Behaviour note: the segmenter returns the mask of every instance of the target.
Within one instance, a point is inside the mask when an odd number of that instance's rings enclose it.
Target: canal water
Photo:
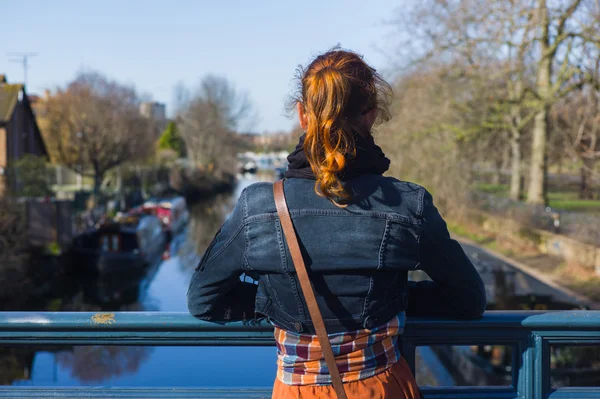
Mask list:
[[[153,347],[131,346],[72,346],[46,348],[33,352],[15,348],[5,349],[0,360],[13,370],[0,376],[1,383],[17,385],[52,386],[102,385],[109,386],[193,386],[216,387],[239,386],[271,386],[274,380],[276,355],[274,347],[245,347],[242,352],[237,347]],[[233,207],[243,189],[254,182],[272,180],[271,175],[247,175],[239,180],[236,190],[232,194],[222,195],[208,202],[200,204],[191,209],[191,219],[186,232],[174,238],[170,248],[170,257],[149,267],[144,275],[109,279],[86,280],[71,283],[79,287],[69,294],[70,300],[61,299],[60,310],[93,311],[187,311],[186,293],[190,279],[204,251],[220,226]]]
[[[139,386],[268,387],[272,385],[275,375],[276,352],[274,347],[152,347],[130,346],[65,346],[36,348],[0,348],[0,383],[6,385],[61,386],[93,385],[98,386]],[[75,280],[64,283],[67,294],[52,300],[44,309],[70,311],[186,311],[186,292],[190,278],[204,251],[220,226],[233,207],[242,189],[256,181],[272,181],[273,177],[268,175],[247,175],[239,179],[235,192],[198,205],[191,209],[192,216],[186,232],[174,239],[170,246],[168,259],[158,261],[149,267],[143,275],[116,279]],[[453,347],[421,348],[417,355],[417,379],[421,385],[479,385],[483,382],[495,385],[510,385],[510,348],[490,347]],[[486,284],[491,309],[570,309],[583,307],[575,298],[554,289],[480,251],[477,247],[465,246],[467,252],[480,272]],[[466,375],[454,372],[459,369],[468,371]]]

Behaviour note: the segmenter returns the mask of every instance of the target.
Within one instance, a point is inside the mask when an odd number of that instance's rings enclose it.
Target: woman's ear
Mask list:
[[[296,106],[298,115],[299,123],[302,130],[306,131],[308,124],[308,119],[306,114],[304,108],[303,104],[301,102],[297,102]]]

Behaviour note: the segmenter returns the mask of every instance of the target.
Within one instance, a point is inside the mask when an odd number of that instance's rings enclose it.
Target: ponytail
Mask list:
[[[350,84],[347,78],[339,71],[332,67],[325,67],[307,79],[315,81],[309,83],[306,95],[314,100],[304,103],[307,122],[306,137],[304,143],[304,151],[317,179],[315,190],[318,194],[342,202],[349,200],[349,195],[345,190],[338,177],[339,173],[343,171],[349,156],[355,155],[355,140],[344,117],[344,111],[348,102]]]
[[[332,200],[336,205],[343,206],[351,201],[351,196],[345,189],[340,179],[340,175],[356,155],[356,134],[371,134],[365,131],[361,116],[372,109],[378,109],[377,124],[390,118],[388,107],[391,96],[391,88],[360,56],[353,52],[341,50],[333,50],[317,57],[305,70],[299,69],[299,95],[294,99],[294,103],[301,103],[307,119],[306,134],[303,150],[316,177],[315,192]]]

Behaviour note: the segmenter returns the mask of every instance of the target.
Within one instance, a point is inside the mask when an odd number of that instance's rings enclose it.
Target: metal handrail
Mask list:
[[[600,387],[550,389],[550,345],[600,345],[600,311],[502,312],[488,312],[479,320],[452,320],[421,318],[409,318],[401,343],[403,354],[414,371],[416,347],[432,345],[505,345],[513,347],[512,385],[503,387],[453,387],[427,388],[423,390],[426,398],[583,398],[600,397]],[[272,326],[266,322],[248,322],[216,323],[200,321],[186,313],[138,312],[94,313],[86,312],[0,312],[0,345],[119,345],[202,346],[274,346]],[[180,397],[269,397],[268,390],[217,391],[208,389],[162,389],[64,388],[0,387],[0,397],[22,398],[45,397],[156,397],[167,398]]]

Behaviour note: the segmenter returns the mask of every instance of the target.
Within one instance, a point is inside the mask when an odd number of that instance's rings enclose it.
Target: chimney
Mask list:
[[[0,84],[5,84],[7,83],[7,79],[5,74],[0,74]]]

